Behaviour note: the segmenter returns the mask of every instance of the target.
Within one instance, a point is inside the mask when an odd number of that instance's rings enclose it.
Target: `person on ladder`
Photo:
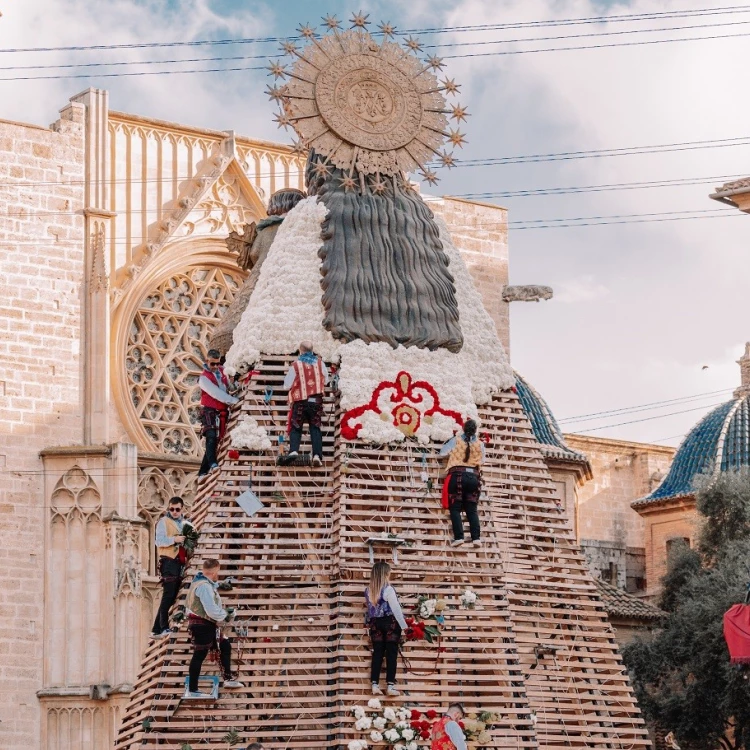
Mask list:
[[[386,562],[378,562],[372,567],[369,584],[364,592],[367,609],[366,616],[372,647],[372,654],[370,678],[373,696],[384,694],[379,686],[383,657],[386,659],[386,670],[387,696],[400,696],[396,686],[398,650],[402,632],[408,629],[396,592],[390,582],[391,567]]]
[[[464,544],[464,535],[462,511],[467,515],[472,543],[476,546],[481,545],[480,532],[480,524],[477,507],[481,489],[480,468],[484,458],[485,446],[477,437],[477,423],[469,418],[464,424],[462,434],[452,438],[443,445],[439,455],[448,457],[442,495],[442,507],[449,509],[454,537],[450,546],[458,546]]]
[[[189,682],[185,697],[193,699],[211,697],[199,691],[199,679],[202,665],[209,651],[218,651],[224,689],[237,689],[245,686],[231,672],[231,641],[222,634],[221,626],[233,621],[234,614],[223,607],[218,590],[218,581],[220,566],[219,560],[209,558],[203,561],[202,571],[196,574],[187,596],[186,607],[188,618],[188,628],[192,638],[193,654],[189,667]]]
[[[295,459],[299,454],[299,448],[304,424],[308,423],[312,445],[312,465],[322,466],[323,454],[321,425],[323,413],[323,398],[329,375],[325,363],[315,354],[311,342],[305,341],[299,344],[299,357],[288,370],[283,386],[288,391],[289,413],[287,430],[290,436],[290,448],[287,459]]]
[[[230,382],[221,365],[221,356],[218,350],[210,349],[199,380],[199,386],[201,390],[201,413],[202,433],[205,437],[206,445],[205,452],[198,476],[201,477],[218,468],[217,457],[217,451],[225,432],[226,428],[229,406],[237,403],[238,399],[229,393]]]
[[[176,599],[182,582],[183,564],[180,553],[180,546],[185,539],[182,533],[185,520],[183,513],[184,504],[181,497],[175,496],[170,499],[166,512],[158,522],[155,531],[155,543],[158,555],[158,570],[162,587],[162,597],[152,629],[151,638],[162,638],[168,636],[171,632],[169,625],[169,612]]]
[[[432,725],[430,750],[467,750],[467,746],[464,734],[458,722],[464,718],[465,714],[463,706],[459,702],[449,706],[444,716]]]

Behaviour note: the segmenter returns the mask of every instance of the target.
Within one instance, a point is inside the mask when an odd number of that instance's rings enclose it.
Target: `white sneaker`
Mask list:
[[[372,691],[372,695],[383,695],[383,692],[381,688],[377,684],[373,683],[371,693]]]
[[[483,543],[481,539],[476,539],[472,541],[473,545],[477,547],[482,546]]]
[[[170,629],[166,629],[159,633],[153,633],[151,634],[151,638],[155,640],[164,638],[170,636],[172,631]]]
[[[193,699],[211,699],[212,697],[210,694],[199,692],[186,691],[183,698],[188,700]]]
[[[456,547],[464,544],[464,540],[462,539],[455,539],[450,542],[452,547]]]
[[[226,689],[238,689],[244,687],[244,683],[237,680],[229,680],[223,682],[223,687]]]
[[[319,467],[323,465],[323,462],[321,457],[317,456],[313,456],[312,461],[312,465],[316,467]]]
[[[386,694],[392,697],[399,696],[401,692],[397,689],[395,685],[388,685],[387,688]]]
[[[287,453],[286,456],[288,459],[297,458],[299,454],[298,453],[297,451],[294,451]]]

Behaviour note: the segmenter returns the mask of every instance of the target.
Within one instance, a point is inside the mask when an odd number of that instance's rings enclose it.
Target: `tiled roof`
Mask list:
[[[614,585],[598,579],[596,583],[602,601],[609,616],[653,622],[665,616],[665,612],[641,599],[628,593]]]
[[[516,384],[516,390],[521,404],[531,423],[532,430],[537,440],[541,445],[543,456],[583,463],[590,475],[590,466],[586,455],[570,448],[566,444],[561,430],[547,403],[543,398],[525,379],[515,372]]]
[[[690,495],[694,492],[695,480],[699,475],[712,472],[719,466],[722,471],[750,464],[749,439],[750,414],[748,410],[747,395],[722,404],[714,409],[694,426],[677,451],[667,476],[653,492],[631,504],[634,508],[663,500]]]

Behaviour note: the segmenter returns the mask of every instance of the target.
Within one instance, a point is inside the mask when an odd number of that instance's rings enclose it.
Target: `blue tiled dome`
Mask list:
[[[678,448],[667,476],[651,494],[633,503],[634,507],[663,500],[691,495],[694,491],[696,478],[702,474],[710,474],[717,471],[732,471],[750,465],[750,393],[740,391],[733,399],[715,408],[698,422]]]
[[[537,440],[541,445],[542,453],[546,457],[583,463],[586,473],[590,475],[590,466],[586,455],[570,448],[565,442],[562,431],[548,405],[541,395],[524,379],[518,373],[514,373],[516,380],[516,391],[522,406],[531,423],[532,430]]]

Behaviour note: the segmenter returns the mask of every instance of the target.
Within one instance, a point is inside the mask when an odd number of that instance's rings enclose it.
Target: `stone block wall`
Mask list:
[[[510,357],[509,304],[502,299],[503,288],[508,284],[508,248],[507,209],[491,204],[485,204],[452,197],[434,198],[425,195],[426,201],[435,214],[441,216],[449,226],[454,244],[459,249],[486,308],[495,323],[501,341]]]
[[[36,694],[41,686],[43,650],[45,504],[43,466],[38,452],[49,445],[82,442],[80,342],[83,268],[83,179],[84,173],[83,106],[71,105],[62,111],[61,120],[51,129],[0,121],[0,404],[0,540],[0,733],[4,749],[40,747],[39,703]]]

